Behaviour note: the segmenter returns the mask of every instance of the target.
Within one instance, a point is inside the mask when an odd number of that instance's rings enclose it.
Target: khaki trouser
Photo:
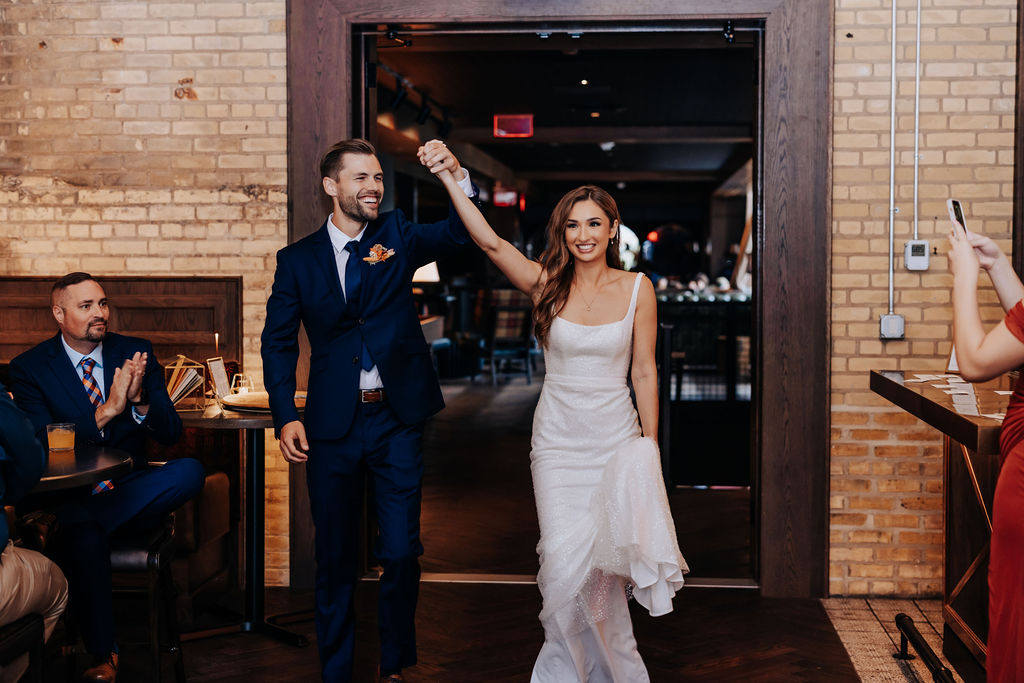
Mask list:
[[[30,613],[38,613],[44,617],[45,638],[49,639],[59,617],[64,610],[68,599],[67,583],[60,569],[51,561],[40,553],[16,547],[10,540],[0,556],[0,625],[8,624]],[[15,683],[24,673],[29,665],[27,654],[0,668],[0,683]]]

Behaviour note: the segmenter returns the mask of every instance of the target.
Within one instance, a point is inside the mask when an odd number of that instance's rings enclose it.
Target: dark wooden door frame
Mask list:
[[[764,20],[763,224],[757,229],[759,333],[756,442],[759,446],[758,489],[760,587],[767,596],[820,597],[826,595],[828,558],[831,164],[833,0],[721,0],[713,5],[705,0],[648,0],[628,6],[632,14],[625,15],[620,0],[508,2],[504,0],[296,0],[288,4],[288,198],[290,240],[296,240],[320,227],[326,212],[317,170],[319,156],[326,147],[354,131],[353,84],[362,81],[353,74],[353,24],[456,25],[461,23],[592,22],[623,23],[751,18]],[[308,539],[294,538],[291,547],[305,554],[310,550]],[[308,580],[293,573],[293,584],[305,584]]]

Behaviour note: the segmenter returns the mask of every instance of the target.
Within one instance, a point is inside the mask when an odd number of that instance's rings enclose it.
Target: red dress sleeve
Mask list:
[[[1004,319],[1007,328],[1018,340],[1024,343],[1024,298],[1013,307],[1007,313]]]
[[[1018,380],[1007,406],[1000,436],[1000,446],[1001,460],[1005,460],[1012,449],[1024,440],[1024,381]],[[1024,343],[1024,299],[1007,312],[1004,321],[1007,328],[1017,339]]]

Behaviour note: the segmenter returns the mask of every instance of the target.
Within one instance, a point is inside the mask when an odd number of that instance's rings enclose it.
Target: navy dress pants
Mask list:
[[[160,525],[167,516],[197,494],[204,484],[205,474],[202,465],[193,458],[172,459],[160,467],[144,467],[114,481],[114,489],[94,495],[85,493],[57,506],[54,511],[62,525],[51,554],[68,579],[72,611],[76,619],[86,650],[95,657],[103,657],[115,650],[109,537],[113,535],[144,533]]]
[[[386,403],[358,404],[351,429],[343,439],[311,442],[306,474],[315,533],[315,562],[316,629],[324,683],[345,683],[352,679],[355,623],[354,594],[359,572],[359,531],[364,483],[368,481],[378,526],[374,552],[383,569],[379,586],[378,620],[381,649],[380,665],[382,674],[395,673],[416,663],[414,616],[418,594],[420,571],[418,558],[423,551],[419,536],[419,524],[423,468],[421,446],[423,424],[407,425],[400,422]]]

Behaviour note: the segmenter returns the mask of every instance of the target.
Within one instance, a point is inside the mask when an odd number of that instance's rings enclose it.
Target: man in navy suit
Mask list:
[[[27,414],[40,441],[46,444],[46,425],[55,422],[74,423],[76,447],[105,446],[128,451],[134,459],[133,472],[117,480],[101,482],[87,490],[67,492],[55,510],[62,527],[54,554],[66,576],[85,647],[95,660],[82,680],[108,682],[116,680],[118,657],[113,630],[109,537],[113,533],[142,533],[162,524],[165,517],[199,492],[205,479],[201,463],[191,458],[174,459],[160,467],[149,467],[142,449],[148,437],[164,444],[175,443],[183,427],[166,391],[162,370],[148,340],[108,332],[108,301],[102,286],[88,273],[75,272],[60,278],[53,286],[50,300],[59,333],[15,358],[10,365],[11,389],[17,404]]]
[[[424,421],[443,407],[443,399],[417,315],[410,282],[416,269],[469,240],[467,232],[451,206],[447,220],[428,225],[413,224],[398,210],[380,213],[384,177],[373,147],[363,139],[340,141],[327,151],[320,163],[323,189],[333,203],[333,212],[318,231],[280,251],[262,339],[265,382],[283,457],[290,463],[305,463],[315,533],[317,632],[323,679],[329,683],[351,680],[355,621],[353,598],[357,575],[359,528],[364,472],[370,483],[379,531],[374,551],[383,568],[379,589],[378,619],[381,643],[380,676],[382,681],[402,681],[401,669],[416,664],[414,618],[420,572],[418,558],[423,552],[419,537],[422,464],[421,441]],[[304,420],[300,421],[294,402],[299,323],[303,323],[312,349]],[[469,197],[476,194],[467,174],[441,141],[430,141],[419,151],[429,164],[449,168]]]

